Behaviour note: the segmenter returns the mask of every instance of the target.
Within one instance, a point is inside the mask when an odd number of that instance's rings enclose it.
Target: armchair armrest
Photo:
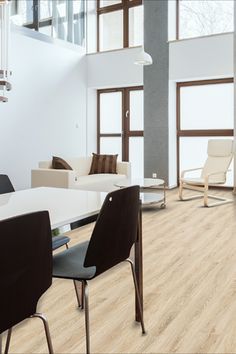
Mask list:
[[[48,187],[69,188],[73,188],[73,186],[76,180],[76,176],[75,171],[71,170],[64,170],[48,169],[38,168],[40,169],[35,169],[31,170],[31,186],[32,188],[37,187],[42,187],[40,186]]]
[[[198,170],[202,170],[203,168],[202,166],[201,168],[197,168],[184,170],[181,172],[181,178],[184,178],[184,175],[189,172],[197,171]]]
[[[121,162],[117,162],[117,172],[118,174],[122,174],[127,176],[127,178],[131,178],[131,164],[132,163],[123,161]]]

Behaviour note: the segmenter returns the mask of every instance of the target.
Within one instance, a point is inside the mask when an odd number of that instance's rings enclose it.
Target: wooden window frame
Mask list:
[[[114,88],[97,90],[97,153],[100,153],[100,138],[105,137],[121,137],[122,141],[122,161],[129,161],[129,137],[144,137],[144,130],[130,130],[130,114],[126,115],[126,111],[130,112],[130,91],[139,91],[145,88],[142,86],[131,86],[133,87]],[[120,134],[113,133],[109,134],[100,133],[100,95],[106,93],[111,93],[114,92],[122,92],[122,133]]]
[[[215,129],[193,130],[185,130],[181,129],[181,116],[180,112],[181,102],[181,96],[180,92],[182,87],[201,86],[208,85],[231,83],[235,82],[233,78],[225,78],[221,79],[201,80],[196,81],[184,82],[177,83],[176,90],[176,116],[177,138],[177,177],[179,182],[180,172],[180,155],[179,157],[180,149],[180,137],[204,137],[211,136],[209,137],[226,136],[234,136],[234,129]]]
[[[121,0],[121,3],[116,4],[102,7],[100,7],[100,0],[97,0],[97,52],[100,52],[100,15],[107,13],[109,13],[122,10],[123,12],[123,47],[117,49],[128,48],[129,46],[129,9],[135,7],[139,6],[143,4],[143,0]]]

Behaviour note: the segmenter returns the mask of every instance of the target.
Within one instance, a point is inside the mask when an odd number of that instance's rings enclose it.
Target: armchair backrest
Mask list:
[[[233,140],[229,139],[212,139],[208,141],[208,147],[207,154],[208,152],[208,157],[203,168],[201,176],[203,178],[209,174],[214,174],[209,177],[209,183],[216,184],[222,184],[226,182],[226,174],[232,160],[233,156]]]

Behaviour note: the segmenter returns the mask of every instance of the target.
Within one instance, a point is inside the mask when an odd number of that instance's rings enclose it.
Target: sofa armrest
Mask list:
[[[76,176],[75,171],[71,170],[64,170],[48,169],[38,168],[40,169],[35,169],[31,170],[31,186],[32,188],[37,187],[43,187],[41,186],[48,187],[69,188],[73,188],[74,185],[76,180]]]
[[[126,162],[122,161],[123,162],[117,162],[117,172],[118,174],[122,174],[127,176],[127,178],[131,178],[131,164],[130,162]]]

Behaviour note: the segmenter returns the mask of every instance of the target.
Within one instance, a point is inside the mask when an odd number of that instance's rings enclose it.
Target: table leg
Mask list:
[[[141,200],[140,203],[139,219],[138,224],[138,233],[137,238],[134,249],[135,269],[138,285],[140,296],[142,311],[143,313],[143,261],[142,240],[142,211]],[[140,322],[140,318],[139,314],[137,297],[135,297],[135,317],[136,321]]]

